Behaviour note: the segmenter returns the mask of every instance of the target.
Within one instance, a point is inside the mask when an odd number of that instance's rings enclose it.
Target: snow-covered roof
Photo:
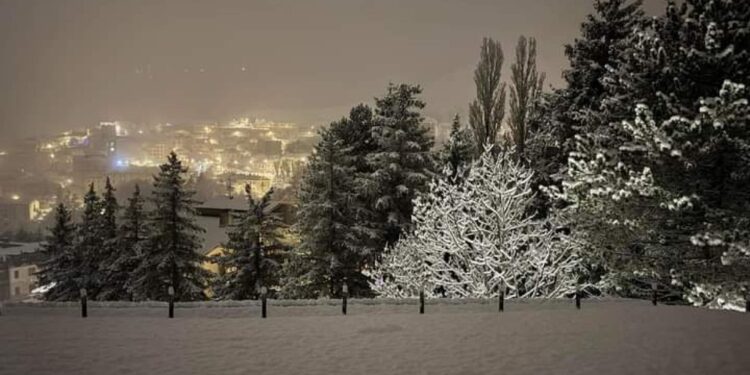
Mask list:
[[[11,255],[15,255],[25,253],[30,253],[37,252],[41,246],[42,242],[35,242],[31,243],[12,243],[7,247],[0,247],[0,261],[4,261],[7,256]]]
[[[207,201],[202,204],[198,206],[198,210],[221,210],[242,211],[246,211],[248,208],[248,203],[245,197],[241,196],[237,196],[232,199],[228,198],[230,197],[223,196],[208,199]]]

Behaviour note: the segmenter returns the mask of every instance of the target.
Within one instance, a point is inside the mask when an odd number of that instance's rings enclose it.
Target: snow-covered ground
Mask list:
[[[78,307],[6,305],[0,318],[0,374],[457,374],[750,374],[750,314],[661,305],[655,308],[645,301],[584,301],[582,310],[576,311],[571,302],[506,302],[506,311],[498,314],[495,303],[429,304],[425,315],[419,315],[416,304],[364,304],[360,301],[351,301],[348,316],[341,316],[339,306],[323,304],[315,306],[279,306],[270,301],[269,319],[261,319],[259,308],[255,303],[240,304],[236,307],[178,306],[175,319],[167,319],[167,310],[158,304],[153,307],[90,307],[88,319],[80,319]]]

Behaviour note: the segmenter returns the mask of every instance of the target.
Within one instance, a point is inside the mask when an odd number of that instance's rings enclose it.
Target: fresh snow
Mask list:
[[[81,319],[76,304],[38,305],[9,304],[0,319],[3,342],[0,352],[0,374],[311,374],[681,374],[747,374],[750,367],[750,321],[748,314],[673,306],[652,306],[646,301],[584,301],[581,311],[576,311],[571,301],[506,301],[505,313],[497,313],[495,301],[460,304],[454,301],[429,300],[425,315],[419,315],[415,300],[403,300],[398,304],[374,300],[350,300],[348,316],[342,316],[334,299],[307,306],[279,306],[269,300],[269,319],[261,319],[257,302],[235,302],[236,307],[222,307],[214,303],[178,305],[175,319],[168,319],[165,305],[156,303],[145,305],[122,304],[123,308],[90,307],[88,319]]]

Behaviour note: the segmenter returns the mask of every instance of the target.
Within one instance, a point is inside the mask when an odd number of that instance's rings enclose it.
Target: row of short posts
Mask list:
[[[261,318],[267,318],[267,296],[268,290],[265,286],[259,289],[261,301]],[[81,318],[87,318],[88,314],[87,309],[87,290],[81,287],[80,292],[81,314]],[[175,292],[173,286],[168,286],[169,319],[174,318],[174,302]],[[347,308],[349,292],[348,286],[345,282],[342,287],[342,314],[347,316]],[[498,301],[498,311],[503,313],[506,290],[505,285],[499,286]],[[652,303],[655,307],[658,303],[658,284],[653,281],[651,285],[652,293]],[[425,309],[425,294],[423,288],[419,294],[419,313],[424,315]],[[577,287],[574,297],[576,309],[581,310],[582,291]],[[750,314],[750,290],[746,294],[746,312]],[[0,301],[0,316],[2,316],[2,304]]]

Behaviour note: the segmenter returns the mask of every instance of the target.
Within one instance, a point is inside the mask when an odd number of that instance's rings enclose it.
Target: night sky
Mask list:
[[[445,121],[455,112],[463,113],[474,94],[472,75],[483,35],[501,40],[506,56],[504,78],[508,77],[515,43],[520,33],[538,38],[540,70],[547,72],[549,85],[560,86],[560,73],[566,64],[562,46],[577,37],[580,24],[592,8],[592,0],[307,0],[303,1],[253,0],[0,0],[0,139],[92,126],[103,120],[127,120],[137,122],[221,121],[241,116],[264,117],[278,121],[321,123],[346,115],[349,108],[383,93],[389,81],[417,83],[423,85],[428,115]],[[665,0],[647,0],[646,10],[653,14],[662,10]]]

